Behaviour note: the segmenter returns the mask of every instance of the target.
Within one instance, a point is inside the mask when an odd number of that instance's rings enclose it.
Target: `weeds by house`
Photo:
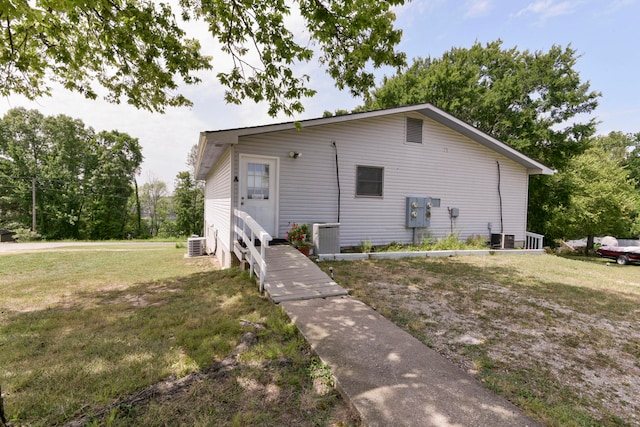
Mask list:
[[[378,248],[378,251],[399,252],[416,251],[458,250],[479,250],[488,248],[488,243],[484,236],[471,236],[465,240],[460,240],[458,234],[450,234],[443,238],[434,238],[429,235],[423,237],[422,243],[418,245],[404,244],[395,242],[385,246]]]
[[[318,392],[313,373],[317,364],[307,344],[283,311],[259,295],[255,282],[239,270],[216,271],[207,259],[183,259],[184,251],[171,246],[149,246],[144,248],[108,247],[0,255],[0,378],[6,415],[14,425],[46,426],[59,425],[81,420],[83,425],[129,426],[194,425],[237,426],[258,425],[358,425],[359,421],[332,387]],[[130,397],[159,382],[176,383],[194,373],[199,375],[194,380],[170,393],[152,395],[142,403]],[[234,353],[249,332],[255,335],[255,341],[240,353]],[[226,369],[219,369],[224,360],[234,360]]]
[[[367,239],[368,240],[365,240],[360,243],[360,252],[363,253],[369,253],[371,252],[373,248],[373,244],[371,240]]]
[[[550,426],[632,426],[640,424],[640,297],[639,266],[616,266],[595,258],[569,259],[548,255],[526,256],[449,257],[321,263],[323,269],[333,268],[335,280],[359,298],[449,359],[480,379],[488,388],[502,395],[522,408],[531,416]]]

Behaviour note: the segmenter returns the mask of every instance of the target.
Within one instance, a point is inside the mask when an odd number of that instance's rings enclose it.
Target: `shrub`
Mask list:
[[[19,228],[12,230],[16,233],[13,237],[19,242],[23,242],[38,241],[42,240],[42,236],[38,233],[27,228]]]
[[[487,238],[483,236],[479,235],[472,235],[468,237],[466,241],[467,249],[486,249],[488,246]]]
[[[362,253],[368,253],[372,252],[373,246],[373,245],[371,240],[366,240],[361,242],[360,247]]]
[[[459,236],[453,233],[444,238],[438,238],[435,242],[431,243],[423,243],[422,250],[454,250],[465,249],[465,243],[459,240]]]

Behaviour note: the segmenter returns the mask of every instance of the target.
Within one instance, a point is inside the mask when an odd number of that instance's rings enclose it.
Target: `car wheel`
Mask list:
[[[629,259],[628,255],[624,254],[620,255],[619,255],[616,260],[617,264],[621,265],[625,265],[629,263]]]

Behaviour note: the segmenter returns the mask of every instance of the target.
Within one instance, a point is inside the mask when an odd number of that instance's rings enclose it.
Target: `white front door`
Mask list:
[[[278,159],[274,158],[242,155],[240,155],[240,180],[239,209],[245,211],[253,218],[273,237],[277,237],[277,201]]]

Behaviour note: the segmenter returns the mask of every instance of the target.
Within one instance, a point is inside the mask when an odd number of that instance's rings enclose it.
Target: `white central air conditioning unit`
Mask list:
[[[315,254],[336,254],[340,253],[340,223],[315,223],[313,226],[313,233],[312,237],[315,248]]]
[[[514,235],[510,234],[500,233],[491,234],[491,249],[514,249]]]
[[[206,242],[206,237],[193,237],[188,239],[188,256],[191,257],[202,256],[204,253]]]

